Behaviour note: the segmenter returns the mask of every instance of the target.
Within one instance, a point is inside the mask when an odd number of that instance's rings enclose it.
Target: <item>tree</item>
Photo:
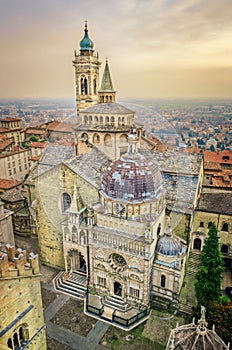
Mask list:
[[[226,344],[232,340],[231,338],[232,332],[232,322],[231,324],[232,316],[232,302],[230,302],[229,298],[225,297],[221,297],[221,300],[218,302],[212,302],[208,304],[206,311],[206,318],[208,325],[209,330],[210,328],[211,330],[214,325],[216,333],[221,337]],[[201,318],[200,317],[200,308],[199,306],[196,308],[194,308],[193,316],[197,319]]]
[[[29,139],[29,141],[36,142],[38,141],[38,139],[35,135],[31,135]]]
[[[216,226],[212,223],[209,229],[208,236],[205,240],[203,248],[201,255],[201,264],[196,275],[195,290],[197,301],[199,305],[203,305],[207,308],[208,304],[211,302],[219,302],[221,295],[221,289],[222,273],[224,270],[224,265],[221,254],[219,250],[219,239]]]

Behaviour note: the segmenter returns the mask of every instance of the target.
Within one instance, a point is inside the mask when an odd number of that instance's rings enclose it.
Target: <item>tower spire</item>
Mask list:
[[[106,62],[101,85],[101,89],[99,90],[100,102],[106,102],[104,103],[111,102],[115,102],[115,95],[116,93],[113,87],[113,85],[110,72],[108,61],[107,57],[106,60]]]

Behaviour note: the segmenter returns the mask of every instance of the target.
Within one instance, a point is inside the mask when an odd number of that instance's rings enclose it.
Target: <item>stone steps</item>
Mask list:
[[[65,272],[60,272],[53,280],[54,289],[57,291],[68,295],[79,300],[84,300],[85,298],[86,293],[87,289],[86,284],[86,278],[84,278],[83,274],[79,274],[78,272],[72,273],[67,279],[65,276]]]
[[[128,304],[120,297],[115,295],[110,295],[104,302],[104,306],[111,309],[118,310],[124,312],[129,308]]]
[[[186,304],[180,304],[179,307],[179,312],[190,315],[192,314],[192,306],[191,306],[188,304],[184,305]]]
[[[200,252],[191,250],[193,251],[190,252],[189,259],[187,265],[186,275],[185,277],[185,281],[189,281],[187,283],[187,290],[192,292],[190,292],[187,298],[185,295],[186,294],[180,295],[179,312],[184,313],[188,315],[192,315],[192,308],[194,304],[195,297],[194,288],[195,276],[200,265]]]

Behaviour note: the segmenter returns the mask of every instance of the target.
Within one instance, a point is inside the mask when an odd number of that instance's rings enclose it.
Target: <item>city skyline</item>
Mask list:
[[[0,41],[2,50],[0,61],[0,98],[75,98],[74,71],[72,64],[74,50],[79,50],[79,43],[83,36],[84,20],[88,20],[89,35],[94,44],[94,51],[98,52],[102,63],[101,74],[107,57],[109,61],[114,87],[119,98],[230,98],[232,90],[231,75],[232,77],[232,51],[230,47],[232,36],[232,26],[231,21],[232,7],[228,0],[216,1],[195,1],[191,0],[177,1],[140,1],[96,2],[89,0],[83,2],[71,0],[67,3],[63,0],[55,0],[35,2],[24,0],[15,3],[0,0],[1,8]]]

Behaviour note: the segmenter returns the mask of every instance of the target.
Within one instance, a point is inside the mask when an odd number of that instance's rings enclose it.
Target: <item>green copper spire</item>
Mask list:
[[[114,90],[111,78],[108,62],[107,58],[105,68],[103,75],[101,86],[100,92],[114,92]]]
[[[85,28],[84,32],[85,32],[83,39],[80,42],[80,50],[83,51],[89,51],[89,50],[93,51],[93,41],[89,38],[87,25],[87,21],[85,21]]]

